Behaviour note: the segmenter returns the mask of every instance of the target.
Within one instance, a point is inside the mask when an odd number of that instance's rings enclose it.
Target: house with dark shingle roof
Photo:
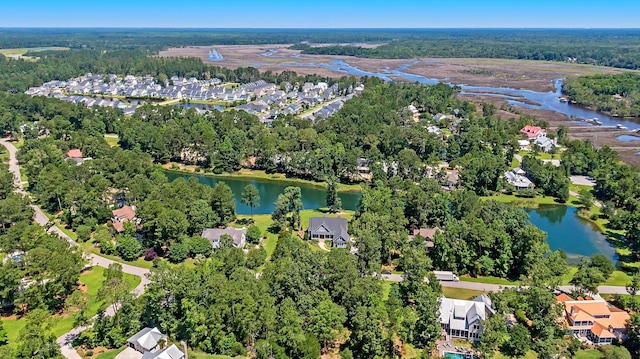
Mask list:
[[[346,248],[348,243],[350,242],[350,237],[347,230],[347,220],[344,218],[314,217],[309,219],[309,226],[308,228],[309,238],[313,240],[326,241],[330,241],[333,247],[340,248]]]

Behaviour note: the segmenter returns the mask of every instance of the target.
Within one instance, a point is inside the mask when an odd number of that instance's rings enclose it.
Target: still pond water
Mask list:
[[[253,214],[271,214],[275,208],[274,204],[279,194],[283,193],[285,188],[289,186],[297,186],[301,188],[302,200],[304,209],[315,209],[326,207],[326,191],[321,187],[302,186],[279,181],[267,180],[258,180],[247,178],[217,178],[200,175],[193,175],[171,172],[165,172],[169,180],[172,181],[178,178],[184,178],[187,180],[191,177],[195,177],[199,183],[213,187],[219,182],[224,182],[232,189],[236,202],[236,213],[246,215],[250,214],[250,208],[241,203],[241,195],[246,185],[253,184],[260,191],[260,206],[253,209]],[[338,193],[344,209],[349,210],[358,210],[360,196],[359,192]]]
[[[581,256],[590,256],[595,253],[602,253],[615,262],[616,258],[615,250],[602,234],[587,221],[578,218],[576,208],[559,205],[546,205],[538,208],[526,210],[532,223],[544,231],[548,233],[548,242],[552,250],[561,249],[566,252],[571,261],[576,261]],[[260,207],[254,208],[254,214],[269,214],[273,212],[276,199],[289,184],[285,182],[244,178],[217,178],[200,175],[193,175],[171,172],[165,172],[170,181],[180,178],[186,178],[195,177],[199,183],[213,187],[218,182],[223,181],[232,188],[236,201],[236,213],[246,215],[250,213],[250,208],[241,203],[241,194],[247,184],[254,184],[260,192]],[[314,209],[326,207],[326,192],[322,187],[299,186],[301,190],[304,209]],[[339,193],[344,208],[348,210],[358,210],[360,194],[357,192]]]

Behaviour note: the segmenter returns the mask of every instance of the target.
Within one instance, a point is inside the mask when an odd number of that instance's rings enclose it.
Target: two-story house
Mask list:
[[[442,327],[450,338],[461,338],[473,341],[480,340],[481,334],[483,330],[482,322],[488,319],[491,315],[495,314],[495,310],[493,309],[491,299],[483,294],[472,300],[461,300],[442,297],[440,305],[440,322]]]
[[[310,239],[321,241],[330,241],[333,247],[340,248],[346,248],[350,241],[350,237],[347,230],[347,220],[344,218],[314,217],[309,219],[308,233]]]
[[[111,219],[113,226],[117,233],[120,233],[124,231],[124,223],[130,221],[135,223],[136,215],[136,211],[135,206],[129,206],[127,205],[120,208],[112,211],[112,217]]]
[[[571,334],[585,337],[597,345],[608,344],[612,343],[614,339],[623,339],[626,331],[626,322],[630,319],[630,315],[626,312],[611,305],[602,299],[596,300],[579,298],[576,300],[563,292],[555,298],[564,306],[564,313],[569,329],[567,334]]]

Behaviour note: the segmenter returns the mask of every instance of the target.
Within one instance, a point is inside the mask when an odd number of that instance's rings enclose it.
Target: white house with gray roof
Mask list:
[[[340,248],[346,248],[348,243],[350,242],[350,237],[347,230],[347,220],[344,218],[314,217],[309,220],[308,234],[309,232],[309,238],[313,240],[324,241],[330,241],[333,247]]]
[[[483,294],[472,300],[461,300],[441,297],[440,308],[440,323],[447,336],[451,338],[461,338],[473,341],[480,340],[481,334],[483,330],[482,321],[488,319],[491,315],[495,314],[495,310],[493,309],[491,299]]]
[[[128,339],[128,347],[122,352],[117,355],[116,359],[185,359],[185,354],[173,344],[169,346],[167,345],[167,336],[162,333],[156,328],[152,328],[146,327]]]
[[[223,229],[215,228],[208,228],[202,231],[201,237],[208,239],[212,244],[212,248],[215,249],[219,248],[221,246],[220,237],[225,234],[229,236],[233,239],[233,243],[234,247],[242,249],[246,243],[246,229],[239,229],[231,227],[227,227]]]

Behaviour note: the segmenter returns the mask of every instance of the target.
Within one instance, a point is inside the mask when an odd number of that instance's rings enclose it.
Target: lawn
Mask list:
[[[126,349],[126,347],[124,347],[117,349],[108,351],[100,354],[95,357],[94,359],[114,359],[118,354]]]
[[[550,196],[539,196],[531,198],[518,197],[514,195],[500,194],[491,196],[481,197],[481,199],[486,200],[493,200],[504,203],[509,203],[522,208],[536,208],[542,204],[562,204],[557,202],[555,198]]]
[[[603,357],[601,353],[597,350],[593,349],[589,350],[581,350],[577,352],[574,358],[575,359],[599,359]]]
[[[119,146],[118,142],[119,140],[118,135],[114,134],[105,134],[104,136],[105,140],[109,146],[114,147]]]
[[[253,215],[254,225],[258,226],[262,233],[262,234],[268,238],[263,239],[263,245],[269,257],[271,256],[275,249],[277,242],[278,235],[269,232],[268,229],[273,222],[270,214]],[[303,228],[306,228],[311,217],[322,216],[326,215],[329,217],[336,217],[341,216],[350,221],[355,213],[352,211],[345,211],[341,214],[328,214],[318,210],[304,210],[300,212],[301,221]],[[238,219],[247,219],[251,216],[245,215],[239,215]],[[233,226],[240,227],[244,226],[235,222]],[[322,250],[318,247],[314,246],[313,250]]]
[[[96,314],[102,305],[102,302],[97,300],[97,295],[99,290],[102,286],[102,282],[104,279],[104,272],[105,268],[101,267],[94,267],[89,271],[81,274],[79,282],[87,286],[87,294],[89,301],[89,314],[92,316]],[[73,328],[73,317],[67,314],[52,316],[53,326],[52,332],[57,338]],[[3,320],[3,324],[8,334],[9,343],[14,343],[16,342],[22,328],[24,328],[26,321],[22,319],[13,319]],[[140,282],[140,278],[129,274],[123,274],[128,283],[130,289],[133,290]]]
[[[43,51],[36,48],[8,48],[6,49],[0,49],[0,53],[6,56],[18,55],[22,55],[29,51]],[[46,50],[69,50],[69,48],[67,47],[47,47]]]
[[[495,277],[481,277],[475,278],[466,276],[462,276],[461,278],[460,276],[460,281],[471,282],[491,284],[504,285],[518,285],[521,283],[518,281],[509,281],[511,280]]]
[[[469,300],[474,298],[478,296],[483,293],[482,291],[459,288],[443,287],[442,288],[442,292],[445,297],[450,298],[465,300]]]

